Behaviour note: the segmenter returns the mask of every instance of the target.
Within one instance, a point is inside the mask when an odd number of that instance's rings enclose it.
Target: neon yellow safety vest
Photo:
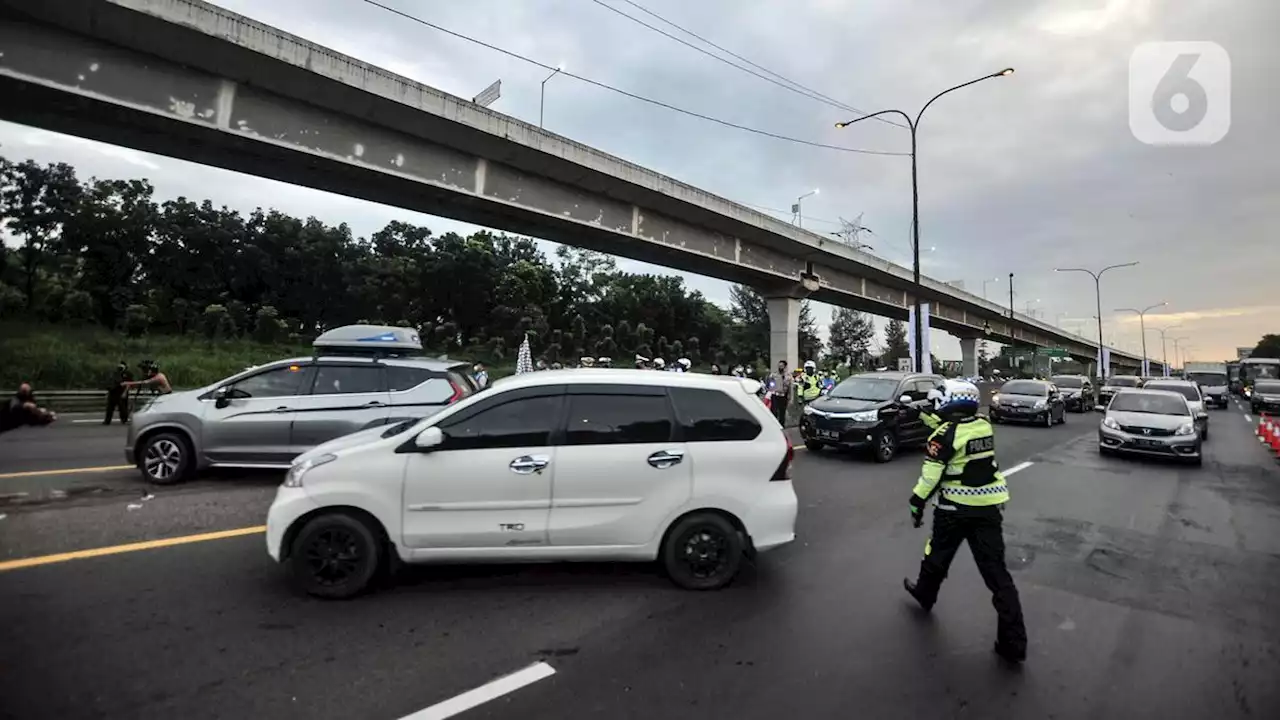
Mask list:
[[[821,393],[821,388],[819,380],[816,375],[806,373],[802,375],[800,394],[801,399],[805,402],[810,402],[818,398]]]
[[[976,507],[994,506],[1009,502],[1009,493],[1005,478],[999,471],[995,455],[995,444],[992,426],[984,416],[975,416],[955,422],[943,422],[930,436],[926,444],[926,457],[921,476],[913,491],[916,496],[927,500],[936,489],[943,499],[955,504]]]

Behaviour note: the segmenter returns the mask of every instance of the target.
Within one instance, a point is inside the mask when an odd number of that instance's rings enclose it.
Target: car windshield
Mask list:
[[[1083,381],[1081,378],[1068,376],[1058,376],[1053,378],[1054,383],[1061,388],[1079,389],[1083,387]]]
[[[1111,403],[1108,410],[1115,411],[1167,415],[1175,415],[1184,416],[1189,415],[1189,410],[1185,402],[1173,396],[1153,393],[1119,393]]]
[[[850,377],[839,384],[830,392],[829,397],[861,400],[880,401],[892,399],[899,384],[898,379],[865,377]]]
[[[1146,389],[1159,390],[1174,392],[1181,394],[1187,399],[1191,401],[1199,402],[1201,398],[1199,391],[1195,386],[1179,384],[1152,383],[1145,386]]]
[[[1025,381],[1011,381],[1004,384],[999,391],[1000,394],[1008,394],[1034,396],[1042,397],[1047,395],[1047,385],[1041,382]]]
[[[1127,376],[1119,376],[1110,378],[1107,382],[1108,385],[1115,387],[1139,387],[1142,382],[1140,378]]]
[[[1192,372],[1187,374],[1187,379],[1198,384],[1211,387],[1227,385],[1227,375],[1224,373],[1200,372]]]
[[[1254,392],[1269,394],[1280,394],[1280,382],[1272,381],[1257,381],[1254,386]]]

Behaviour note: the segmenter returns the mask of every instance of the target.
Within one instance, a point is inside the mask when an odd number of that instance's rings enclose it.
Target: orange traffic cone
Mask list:
[[[1255,433],[1259,441],[1264,444],[1270,444],[1267,435],[1267,429],[1269,425],[1269,421],[1265,412],[1260,414],[1258,425],[1255,431]]]

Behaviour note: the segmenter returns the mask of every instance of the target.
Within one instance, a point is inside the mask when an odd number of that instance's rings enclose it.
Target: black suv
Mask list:
[[[1257,379],[1252,386],[1250,398],[1251,411],[1256,414],[1264,412],[1280,412],[1280,380],[1264,379]]]
[[[929,430],[920,418],[920,410],[929,405],[928,392],[942,383],[942,377],[937,375],[896,372],[877,372],[853,375],[841,382],[827,394],[804,407],[800,424],[800,432],[807,448],[814,451],[828,446],[871,450],[876,462],[887,462],[894,457],[899,447],[918,445],[928,438]]]
[[[1105,408],[1116,393],[1126,388],[1141,388],[1145,382],[1144,378],[1136,376],[1115,375],[1100,381],[1101,385],[1098,392],[1097,404]]]

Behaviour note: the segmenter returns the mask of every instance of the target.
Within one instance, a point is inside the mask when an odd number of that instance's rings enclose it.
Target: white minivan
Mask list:
[[[296,457],[268,513],[267,544],[270,557],[288,566],[298,588],[316,596],[341,598],[359,594],[391,559],[407,562],[657,561],[679,587],[704,590],[722,587],[735,577],[745,556],[793,541],[798,502],[791,480],[793,449],[773,415],[757,398],[759,382],[745,378],[613,369],[530,372],[510,377],[427,418],[359,432],[327,443]]]

